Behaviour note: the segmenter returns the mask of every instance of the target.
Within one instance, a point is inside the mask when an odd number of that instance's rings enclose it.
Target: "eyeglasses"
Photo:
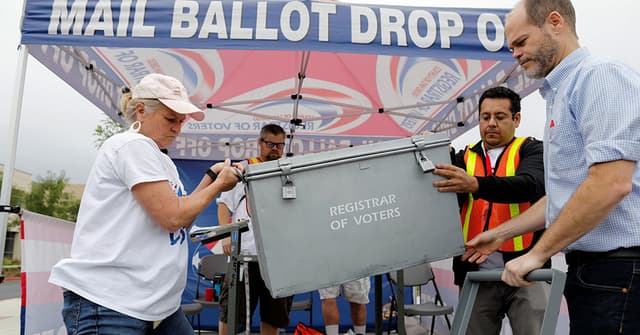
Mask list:
[[[279,150],[283,149],[285,144],[286,143],[277,143],[264,140],[261,141],[270,149],[276,148]]]

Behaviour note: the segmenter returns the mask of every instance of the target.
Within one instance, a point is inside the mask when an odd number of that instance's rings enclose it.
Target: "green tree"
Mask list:
[[[95,148],[100,148],[105,141],[112,136],[125,130],[125,127],[121,124],[108,117],[100,121],[100,122],[96,127],[93,134],[96,138],[94,141]]]
[[[63,170],[58,175],[48,171],[45,177],[38,177],[36,182],[33,183],[31,192],[26,195],[24,201],[24,208],[34,212],[75,222],[79,208],[80,200],[74,197],[72,193],[64,191],[68,181]]]

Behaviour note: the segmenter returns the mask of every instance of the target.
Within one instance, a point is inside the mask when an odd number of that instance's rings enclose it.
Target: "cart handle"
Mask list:
[[[190,233],[190,240],[195,243],[201,243],[205,244],[210,242],[219,240],[228,237],[230,237],[233,232],[237,231],[241,233],[249,230],[248,225],[248,219],[243,219],[227,225],[221,225],[212,227],[192,229]]]
[[[467,273],[461,293],[450,334],[453,335],[465,335],[476,298],[480,282],[496,282],[501,281],[502,271],[477,271]],[[551,281],[551,287],[549,296],[540,333],[542,335],[554,335],[560,309],[566,276],[564,272],[554,269],[539,269],[533,271],[524,278],[529,281]]]
[[[475,271],[468,273],[467,277],[470,281],[477,282],[494,282],[501,281],[503,271]],[[558,270],[550,269],[539,269],[531,272],[525,276],[525,280],[532,282],[537,281],[552,281],[557,272],[558,273],[564,276],[564,272]]]

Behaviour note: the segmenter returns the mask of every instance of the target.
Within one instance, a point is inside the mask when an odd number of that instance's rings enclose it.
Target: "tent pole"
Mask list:
[[[28,48],[25,44],[19,46],[18,60],[14,85],[14,92],[9,121],[9,129],[7,133],[9,148],[9,156],[4,168],[4,172],[0,194],[0,205],[9,205],[13,180],[20,119],[23,98],[25,77],[28,52]],[[2,251],[2,258],[4,258],[5,242],[7,229],[8,213],[0,213],[0,251]],[[0,276],[4,267],[0,261]]]
[[[298,116],[299,103],[301,99],[301,92],[303,85],[304,80],[306,77],[306,73],[311,53],[310,51],[303,51],[301,60],[300,69],[297,75],[296,82],[296,91],[292,114],[292,117],[290,123],[290,131],[289,144],[287,152],[286,157],[288,157],[293,154],[292,151],[292,145],[297,123],[294,121],[297,120]]]

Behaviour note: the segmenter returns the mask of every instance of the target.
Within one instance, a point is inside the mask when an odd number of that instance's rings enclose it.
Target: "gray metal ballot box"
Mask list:
[[[274,297],[281,297],[331,286],[359,278],[393,271],[428,261],[435,261],[462,254],[464,247],[456,195],[452,193],[439,193],[432,183],[441,178],[431,173],[436,163],[450,163],[449,140],[445,134],[432,134],[282,159],[247,166],[245,173],[248,200],[262,277]]]

